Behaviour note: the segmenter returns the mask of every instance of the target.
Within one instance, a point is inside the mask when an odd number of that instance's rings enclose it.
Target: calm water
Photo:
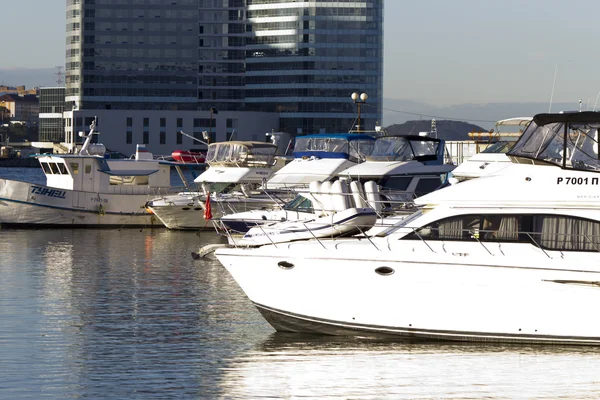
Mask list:
[[[600,398],[600,349],[575,347],[533,347],[398,343],[357,338],[339,338],[275,333],[253,307],[223,267],[215,260],[193,261],[189,253],[204,244],[221,241],[214,233],[175,232],[162,229],[84,230],[0,230],[0,399],[91,399],[202,398],[251,399],[263,398],[310,399],[461,399],[498,398],[503,399]]]

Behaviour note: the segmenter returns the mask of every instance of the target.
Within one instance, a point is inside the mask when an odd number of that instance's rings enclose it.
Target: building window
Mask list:
[[[133,136],[131,131],[127,131],[126,134],[126,144],[132,144],[133,140],[132,141],[132,136]]]
[[[166,132],[162,131],[160,132],[160,136],[159,138],[160,144],[166,144]]]
[[[179,131],[177,132],[176,133],[176,144],[181,145],[183,141],[182,140],[183,136],[181,132]]]
[[[183,119],[181,118],[177,118],[177,128],[182,128],[183,126]]]
[[[132,127],[133,125],[132,120],[134,120],[130,117],[128,117],[126,121],[126,126],[128,127]]]
[[[166,118],[160,118],[160,127],[166,127]]]
[[[149,118],[144,118],[143,121],[143,127],[145,128],[149,127]]]
[[[148,131],[144,131],[143,134],[143,144],[149,144],[149,133]]]

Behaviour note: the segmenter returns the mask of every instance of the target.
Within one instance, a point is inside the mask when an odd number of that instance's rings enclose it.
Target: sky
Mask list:
[[[600,23],[600,0],[579,0],[575,2],[551,0],[385,0],[384,47],[384,98],[407,99],[439,106],[504,102],[566,102],[577,102],[580,98],[584,104],[595,104],[600,94]],[[64,64],[65,42],[65,0],[0,0],[2,4],[2,32],[11,32],[0,41],[0,68],[52,68]]]

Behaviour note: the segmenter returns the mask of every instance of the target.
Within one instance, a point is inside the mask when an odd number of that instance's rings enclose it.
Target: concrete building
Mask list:
[[[357,107],[349,97],[354,92],[366,92],[370,98],[362,107],[362,130],[372,128],[382,115],[383,37],[383,0],[359,0],[298,2],[289,0],[172,0],[167,3],[155,0],[117,1],[67,0],[67,35],[65,128],[68,145],[73,147],[79,131],[88,129],[88,122],[97,115],[103,142],[111,149],[132,153],[141,138],[152,152],[165,154],[176,148],[190,149],[203,147],[184,135],[180,144],[174,135],[178,129],[193,135],[205,130],[215,134],[214,140],[225,140],[235,128],[239,140],[249,140],[274,130],[290,133],[345,132],[354,128]]]
[[[39,101],[37,95],[24,95],[10,94],[0,95],[0,106],[1,106],[9,110],[9,116],[12,123],[18,122],[19,123],[23,123],[29,125],[33,125],[38,123],[39,109]]]

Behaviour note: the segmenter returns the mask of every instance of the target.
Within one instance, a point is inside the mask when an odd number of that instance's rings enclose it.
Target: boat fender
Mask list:
[[[98,213],[101,215],[105,215],[105,212],[103,206],[100,204],[98,207]]]

